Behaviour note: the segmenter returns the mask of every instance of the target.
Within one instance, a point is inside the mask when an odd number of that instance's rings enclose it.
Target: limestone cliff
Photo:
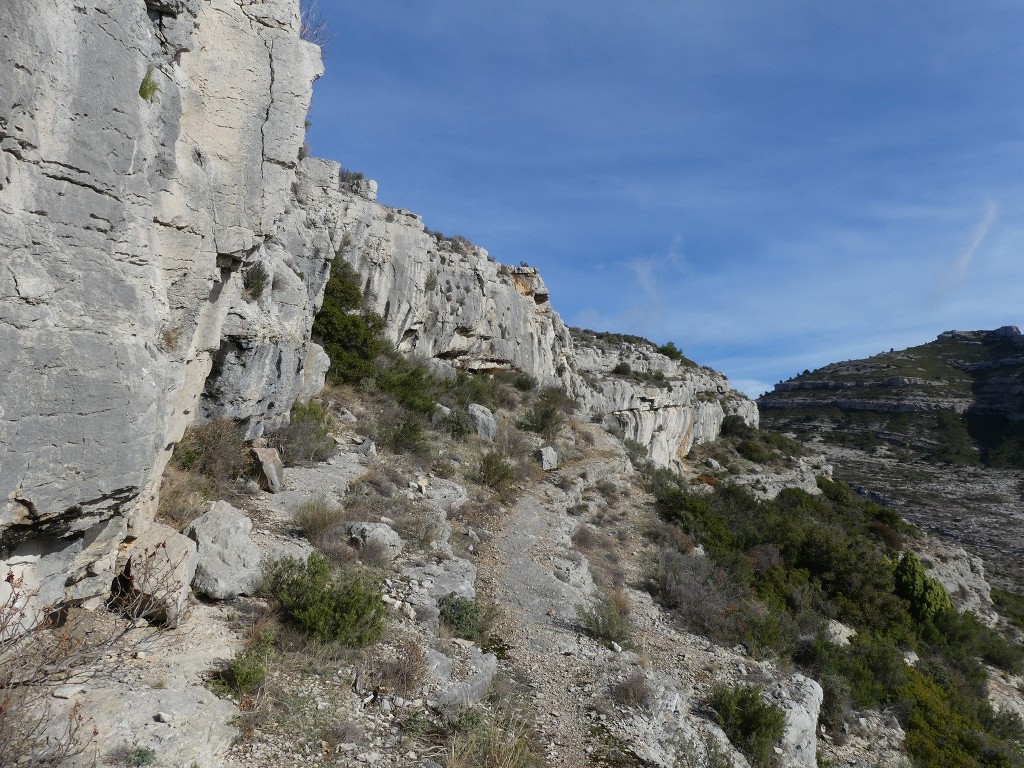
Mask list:
[[[90,0],[72,5],[54,0],[6,0],[0,7],[0,358],[0,558],[42,589],[41,601],[88,600],[109,587],[114,551],[149,514],[168,451],[199,410],[220,411],[251,422],[250,433],[281,420],[298,391],[308,385],[309,323],[327,270],[323,259],[314,258],[300,235],[303,218],[291,195],[313,80],[321,71],[319,49],[301,40],[296,0],[150,0],[136,3]],[[268,274],[260,298],[242,293],[244,273],[258,263]],[[239,375],[239,358],[249,357],[244,375]]]
[[[549,292],[537,270],[527,266],[514,267],[497,263],[483,249],[463,239],[430,232],[418,215],[376,203],[373,182],[351,183],[340,179],[337,164],[309,159],[303,162],[298,193],[320,237],[327,238],[338,255],[351,263],[361,277],[368,309],[384,317],[387,335],[400,352],[428,360],[438,360],[462,370],[478,372],[512,369],[527,373],[543,385],[564,387],[575,399],[581,412],[646,448],[650,459],[660,466],[675,466],[694,445],[716,439],[724,416],[735,413],[754,426],[759,418],[755,403],[733,390],[723,375],[708,368],[671,359],[642,339],[610,341],[619,337],[582,332],[571,334],[551,305]],[[621,364],[631,372],[626,377],[613,372]]]
[[[649,458],[658,466],[677,466],[694,445],[713,441],[718,437],[724,417],[736,413],[752,426],[757,426],[759,417],[755,403],[731,388],[725,376],[709,368],[685,360],[676,360],[656,351],[653,345],[642,340],[630,340],[578,330],[575,334],[574,367],[579,375],[573,379],[574,391],[583,411],[612,429],[621,431],[623,438],[646,447]]]

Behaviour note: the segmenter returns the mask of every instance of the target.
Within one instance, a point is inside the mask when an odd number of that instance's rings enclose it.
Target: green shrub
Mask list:
[[[380,444],[395,453],[406,453],[421,454],[426,452],[427,446],[426,433],[421,416],[412,414],[395,423],[382,425],[377,433]]]
[[[607,595],[602,594],[593,608],[580,605],[576,607],[576,613],[582,627],[589,635],[607,644],[615,643],[624,648],[635,648],[632,623],[625,605],[618,605]]]
[[[354,570],[333,574],[326,556],[313,552],[305,563],[296,558],[288,557],[269,563],[265,573],[263,591],[279,605],[283,614],[318,640],[356,647],[365,646],[376,642],[383,632],[386,614],[381,587],[376,580],[365,574]]]
[[[267,284],[269,278],[269,274],[262,262],[258,262],[247,268],[243,273],[242,280],[243,288],[253,300],[259,299],[263,292]]]
[[[329,374],[333,380],[346,383],[356,383],[375,374],[375,360],[388,349],[382,334],[384,327],[384,320],[373,313],[361,314],[363,299],[356,272],[345,260],[339,257],[332,262],[331,274],[326,287],[322,306],[314,321],[312,332],[323,346],[331,360]]]
[[[503,459],[500,453],[496,451],[490,451],[481,458],[475,479],[482,484],[495,490],[500,491],[506,490],[515,478],[515,473],[513,467]]]
[[[611,371],[612,374],[627,376],[631,374],[632,372],[631,366],[627,363],[623,361],[618,363]]]
[[[657,347],[657,351],[663,355],[683,364],[684,366],[696,368],[697,364],[692,360],[684,355],[678,348],[674,342],[670,341],[664,345]]]
[[[511,377],[513,387],[522,392],[529,392],[536,389],[538,382],[534,377],[528,374],[519,372],[514,372]]]
[[[317,496],[304,502],[296,508],[294,515],[294,521],[302,530],[308,540],[316,545],[322,536],[346,521],[347,517],[344,508],[330,502],[323,496]]]
[[[157,754],[153,749],[140,747],[130,752],[126,758],[126,764],[130,766],[145,766],[155,764],[157,760]]]
[[[263,631],[258,634],[243,650],[239,652],[229,666],[219,674],[218,679],[236,695],[242,696],[251,692],[263,684],[267,674],[267,662],[273,651],[274,639],[273,633],[269,631]]]
[[[743,439],[737,444],[736,449],[741,456],[753,462],[760,464],[769,464],[779,456],[775,451],[765,447],[757,441],[752,439]]]
[[[144,100],[148,102],[152,102],[158,91],[158,85],[154,76],[155,70],[155,65],[149,64],[139,88],[139,96]]]
[[[452,733],[447,750],[446,768],[539,768],[546,763],[540,758],[541,750],[528,718],[512,703],[500,702],[488,711],[475,708],[468,708],[458,713],[449,726]]]
[[[462,440],[474,433],[474,427],[472,422],[468,415],[465,411],[458,409],[454,409],[445,417],[440,427],[453,438],[457,440]]]
[[[1024,596],[995,586],[991,591],[993,601],[1000,614],[1020,630],[1024,630]]]
[[[272,433],[268,440],[269,444],[277,449],[284,464],[290,466],[320,462],[329,458],[336,452],[336,444],[331,432],[333,420],[328,409],[318,402],[310,401],[307,405],[300,402],[294,403],[291,410],[289,423]]]
[[[720,434],[724,436],[743,438],[750,438],[758,433],[756,429],[748,425],[742,417],[736,414],[730,414],[725,417],[721,425]]]
[[[554,387],[543,390],[532,406],[521,424],[522,428],[541,434],[550,439],[554,438],[564,422],[565,414],[571,410],[571,402],[562,390]]]
[[[911,612],[919,622],[933,621],[940,615],[953,610],[952,602],[942,585],[936,580],[927,576],[919,559],[911,551],[902,555],[894,574],[894,581],[897,594],[909,602]]]
[[[774,748],[782,738],[785,722],[785,714],[781,708],[764,700],[760,688],[756,686],[718,684],[713,689],[710,704],[716,715],[716,720],[731,742],[750,762],[753,768],[764,768],[773,764]]]
[[[438,602],[440,624],[456,637],[471,640],[479,639],[482,629],[482,610],[477,600],[451,593],[441,598]]]

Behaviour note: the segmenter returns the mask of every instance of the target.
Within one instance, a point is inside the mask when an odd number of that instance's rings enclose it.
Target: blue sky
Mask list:
[[[361,3],[319,0],[330,27],[325,76],[316,84],[309,139],[313,152],[378,180],[380,201],[421,213],[430,228],[466,236],[503,262],[537,265],[551,289],[553,304],[569,324],[673,340],[693,359],[724,371],[736,386],[753,395],[807,368],[929,341],[942,330],[990,328],[1024,320],[1024,3],[995,0],[912,2],[789,0],[643,0],[631,4],[604,0],[375,0]]]

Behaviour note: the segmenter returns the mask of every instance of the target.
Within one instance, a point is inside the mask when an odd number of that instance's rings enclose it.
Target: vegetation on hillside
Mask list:
[[[663,606],[675,612],[684,623],[724,643],[742,642],[755,655],[776,655],[797,663],[822,684],[826,693],[821,722],[837,728],[854,708],[893,708],[907,733],[907,748],[919,766],[1024,766],[1023,731],[1019,718],[992,710],[983,692],[987,663],[1011,672],[1021,669],[1022,648],[999,633],[982,625],[972,614],[957,613],[941,585],[927,576],[915,555],[901,550],[912,531],[893,510],[859,497],[845,484],[820,479],[821,497],[788,488],[772,501],[760,501],[742,488],[725,483],[697,494],[672,472],[647,471],[661,516],[684,532],[681,546],[666,546],[651,572],[650,589]],[[847,647],[829,642],[825,621],[838,619],[858,632]],[[695,556],[685,545],[691,539],[702,545],[708,556]],[[912,650],[920,657],[915,666],[908,666],[903,655]]]

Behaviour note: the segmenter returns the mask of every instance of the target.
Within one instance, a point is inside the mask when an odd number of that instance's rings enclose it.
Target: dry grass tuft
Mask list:
[[[165,470],[162,480],[156,520],[174,528],[179,531],[207,511],[210,501],[216,500],[217,492],[216,484],[209,478],[200,474],[179,469],[169,465]]]
[[[620,706],[648,710],[652,706],[654,699],[654,692],[644,673],[638,670],[624,680],[617,683],[611,687],[609,694],[613,701]]]
[[[407,698],[412,697],[420,691],[427,678],[428,669],[426,652],[420,643],[413,639],[407,639],[398,644],[394,657],[380,662],[375,672],[381,686],[399,695]]]

